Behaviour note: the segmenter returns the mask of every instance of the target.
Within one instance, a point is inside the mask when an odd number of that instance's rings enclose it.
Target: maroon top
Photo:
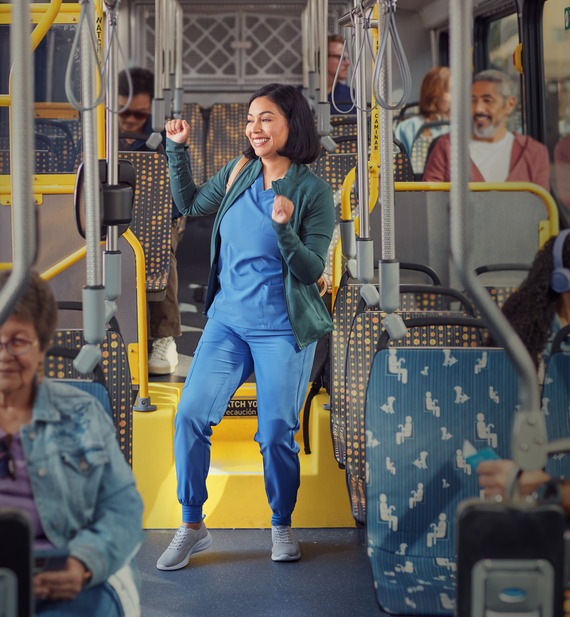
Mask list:
[[[546,146],[530,137],[514,132],[514,140],[511,155],[509,171],[506,182],[532,182],[542,186],[545,190],[550,191],[550,183],[549,158]],[[426,163],[423,178],[424,182],[450,182],[450,135],[446,134],[438,138]],[[485,182],[484,177],[471,160],[471,182]]]

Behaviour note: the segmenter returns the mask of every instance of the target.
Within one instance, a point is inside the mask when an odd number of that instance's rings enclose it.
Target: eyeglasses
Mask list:
[[[150,112],[138,110],[128,110],[128,109],[119,113],[121,116],[126,117],[131,116],[138,120],[142,120],[146,119],[149,115]]]
[[[7,434],[4,438],[0,439],[0,480],[9,477],[13,480],[16,480],[14,459],[13,458],[10,449],[13,437],[11,434]]]
[[[342,58],[342,62],[349,62],[349,59],[347,55],[340,56],[342,55],[339,54],[329,54],[328,57],[331,58]]]
[[[33,346],[35,346],[38,342],[37,340],[32,342],[25,339],[15,337],[11,339],[4,343],[0,343],[0,353],[4,347],[7,351],[7,352],[13,356],[18,356],[23,355],[29,352]]]

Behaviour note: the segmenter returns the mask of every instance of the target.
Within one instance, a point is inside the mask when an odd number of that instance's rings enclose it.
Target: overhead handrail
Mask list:
[[[365,109],[365,89],[366,77],[364,63],[360,62],[359,66],[357,86],[357,120],[362,126],[359,134],[364,133],[362,141],[362,157],[360,149],[358,155],[358,161],[368,161],[368,170],[361,164],[357,177],[359,192],[363,183],[366,183],[366,198],[359,202],[359,217],[360,225],[358,237],[356,241],[356,277],[363,283],[360,292],[368,305],[377,304],[379,299],[371,283],[374,277],[373,240],[370,236],[369,214],[378,201],[379,169],[381,159],[380,146],[380,120],[377,107],[372,96],[372,109],[370,115],[370,138],[367,137],[368,124],[367,120],[368,116]],[[355,31],[361,33],[362,43],[367,36],[370,25],[369,16],[364,14],[359,17],[361,28]],[[373,28],[373,46],[378,44],[378,29]],[[377,4],[372,7],[373,17],[377,18]]]
[[[381,231],[381,256],[378,264],[379,272],[378,292],[382,309],[389,313],[394,313],[399,307],[399,267],[396,259],[394,221],[394,162],[391,102],[392,90],[392,63],[390,49],[386,45],[387,39],[392,36],[391,25],[394,13],[384,11],[378,18],[378,36],[382,43],[377,51],[374,72],[377,78],[373,92],[380,105],[380,150],[381,164],[380,187],[381,199],[380,203],[382,224]],[[387,327],[392,321],[391,336],[396,338],[405,334],[403,322],[394,315],[390,315],[384,320]],[[381,51],[384,44],[384,52]]]
[[[166,104],[163,95],[163,84],[162,82],[165,64],[164,51],[165,26],[164,24],[165,18],[162,10],[163,0],[155,0],[155,61],[154,70],[155,74],[154,85],[154,97],[152,105],[153,131],[160,133],[160,131],[164,125],[164,121],[166,117]]]
[[[317,79],[318,40],[317,33],[317,0],[308,0],[306,10],[306,28],[305,39],[307,46],[307,91],[306,95],[313,108],[316,108],[317,92],[318,88]]]
[[[354,68],[356,100],[357,152],[358,167],[350,171],[344,181],[341,196],[341,211],[340,230],[342,250],[347,260],[347,268],[353,278],[357,278],[365,284],[370,283],[373,277],[372,242],[369,235],[368,212],[377,201],[377,181],[378,165],[371,164],[366,166],[363,162],[368,161],[369,142],[368,137],[368,116],[366,106],[366,78],[365,65],[360,56]],[[361,3],[355,0],[355,7],[350,16],[350,21],[355,48],[360,50],[369,26],[369,19],[364,13]],[[358,207],[361,230],[357,239],[350,204],[350,190],[356,180],[358,190]],[[375,180],[369,183],[369,173]],[[348,207],[342,205],[348,203]]]
[[[174,49],[176,29],[174,21],[175,17],[174,12],[175,3],[171,0],[162,1],[162,8],[164,15],[162,22],[163,26],[163,34],[162,38],[163,44],[163,48],[162,52],[163,58],[163,68],[162,73],[155,76],[155,80],[161,80],[163,85],[163,96],[165,103],[165,113],[164,118],[159,118],[163,127],[167,117],[171,117],[171,112],[173,95],[174,63],[175,50]]]
[[[174,118],[181,118],[183,111],[183,95],[184,93],[182,81],[183,57],[183,10],[179,3],[175,4],[175,47],[174,70],[175,77],[173,105],[172,114]]]
[[[82,5],[83,17],[78,28],[81,56],[81,86],[82,102],[70,99],[71,105],[77,104],[81,112],[83,135],[83,163],[85,218],[86,258],[86,284],[82,291],[84,337],[86,342],[73,363],[76,370],[84,374],[91,371],[100,360],[102,354],[100,346],[105,337],[105,313],[104,288],[102,284],[102,263],[99,245],[101,223],[99,170],[96,133],[97,127],[96,107],[101,101],[101,95],[96,96],[96,74],[101,76],[95,35],[91,28],[93,23],[88,0],[83,0]]]
[[[301,32],[302,46],[301,50],[302,60],[302,90],[309,103],[311,103],[310,99],[308,95],[309,81],[310,48],[312,43],[309,36],[310,18],[310,3],[309,1],[301,13]]]
[[[351,101],[351,105],[347,110],[342,110],[337,106],[334,93],[342,65],[344,54],[348,55],[351,66],[353,66],[351,56],[352,44],[348,44],[348,36],[352,37],[352,30],[349,30],[349,34],[345,39],[343,46],[341,57],[340,56],[332,86],[331,95],[331,105],[337,114],[351,114],[355,107],[355,100]],[[351,92],[352,94],[352,87]]]
[[[165,5],[164,0],[155,0],[155,60],[154,97],[152,103],[152,126],[153,132],[148,138],[146,143],[149,148],[156,149],[162,141],[162,131],[167,118],[170,114],[170,108],[172,91],[168,84],[170,65],[173,60],[173,56],[171,47],[172,35],[170,28],[172,2]]]
[[[355,1],[355,7],[351,15],[352,34],[351,43],[347,48],[350,63],[353,68],[350,83],[350,88],[353,106],[358,111],[364,111],[368,113],[375,107],[368,108],[365,96],[360,103],[356,94],[358,85],[360,82],[360,75],[366,74],[366,64],[365,60],[368,49],[373,57],[374,55],[369,33],[370,29],[377,28],[377,19],[371,19],[372,14],[376,15],[376,4],[371,4],[367,10],[356,0]],[[360,26],[362,35],[357,41],[354,35],[357,30]]]
[[[328,18],[328,0],[318,0],[317,30],[318,34],[319,54],[319,90],[320,94],[317,109],[317,130],[321,138],[321,144],[327,152],[334,152],[336,148],[336,144],[330,136],[331,127],[330,122],[330,105],[328,101],[328,34],[327,30]]]
[[[90,109],[95,109],[104,99],[105,84],[104,79],[104,72],[99,61],[99,45],[97,41],[90,2],[90,0],[79,0],[80,8],[80,14],[78,27],[71,48],[66,69],[64,86],[66,96],[73,107],[80,111],[87,111]],[[100,88],[99,94],[89,103],[91,107],[86,107],[85,98],[83,104],[76,98],[73,89],[72,69],[73,69],[75,56],[78,49],[80,49],[81,56],[87,57],[92,54],[95,59],[94,66],[98,76]],[[83,42],[82,37],[90,37]],[[84,89],[81,94],[85,97]]]
[[[399,266],[395,259],[393,220],[394,189],[393,166],[393,141],[391,112],[384,106],[379,109],[373,91],[371,99],[371,122],[370,155],[367,170],[362,163],[357,169],[356,180],[358,184],[359,210],[359,236],[353,243],[351,236],[356,231],[350,210],[350,190],[348,184],[355,180],[352,174],[347,175],[341,197],[341,239],[343,243],[343,252],[348,259],[347,268],[353,278],[358,278],[363,284],[360,290],[361,296],[368,305],[379,304],[388,315],[384,322],[385,327],[389,328],[394,339],[404,336],[406,331],[401,318],[394,313],[399,307]],[[366,96],[364,63],[360,63],[356,70],[357,118],[357,145],[359,162],[368,160],[367,111],[363,102]],[[356,6],[353,16],[355,45],[358,49],[372,24],[373,56],[378,57],[377,50],[382,29],[386,27],[379,15],[379,3],[374,5],[372,19]],[[378,289],[371,283],[374,277],[374,251],[369,229],[369,213],[377,203],[379,191],[382,197],[380,203],[382,215],[382,255],[378,265],[379,269]],[[388,101],[391,96],[391,57],[389,51],[382,60],[380,71],[382,95]],[[353,251],[357,255],[355,264],[352,255]],[[384,40],[389,35],[384,32]]]
[[[384,0],[385,7],[381,42],[379,46],[372,78],[372,86],[375,98],[380,106],[387,110],[394,111],[402,108],[408,100],[410,95],[412,86],[410,68],[397,30],[395,16],[397,0]],[[383,95],[382,91],[378,89],[378,85],[384,83],[381,77],[382,67],[389,54],[389,41],[393,46],[395,58],[402,78],[402,93],[398,102],[393,104]]]
[[[29,35],[30,5],[29,0],[21,0],[12,6],[12,19],[10,31],[10,49],[12,66],[10,83],[11,89],[10,125],[19,127],[17,131],[10,131],[11,147],[12,223],[12,245],[13,261],[12,272],[0,294],[0,325],[4,323],[9,316],[26,286],[37,253],[35,208],[33,198],[32,181],[34,158],[33,109],[34,90],[33,83],[33,62]]]
[[[118,147],[118,114],[115,110],[117,106],[118,96],[118,61],[120,56],[126,61],[118,39],[118,0],[104,0],[107,8],[105,27],[106,62],[104,68],[106,88],[106,123],[106,137],[105,141],[107,166],[107,183],[109,187],[118,187],[120,182],[119,175]],[[121,296],[122,290],[121,278],[122,264],[122,257],[118,247],[119,231],[117,225],[110,225],[107,229],[105,250],[103,254],[105,278],[104,284],[105,292],[105,324],[109,322],[117,313],[117,307],[116,300]],[[129,81],[129,96],[124,108],[129,106],[132,95],[132,83],[127,71],[127,77]],[[132,205],[132,191],[130,195]]]
[[[358,207],[361,224],[359,238],[357,242],[357,265],[359,260],[364,258],[361,253],[365,252],[364,243],[370,241],[369,234],[368,214],[369,210],[369,175],[365,163],[368,159],[369,144],[368,133],[368,117],[366,111],[366,70],[365,63],[361,60],[355,68],[357,117],[357,160],[360,164],[357,169]],[[368,24],[365,15],[359,15],[356,19],[354,30],[355,47],[359,50]],[[359,273],[363,276],[362,282],[366,283],[371,282],[370,273],[363,270]]]

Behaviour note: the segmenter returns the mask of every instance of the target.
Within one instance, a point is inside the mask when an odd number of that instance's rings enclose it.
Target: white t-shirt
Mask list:
[[[474,140],[470,140],[470,155],[472,160],[481,173],[486,182],[504,182],[508,178],[512,148],[514,141],[514,133],[508,132],[506,136],[501,140],[497,142],[490,142]]]

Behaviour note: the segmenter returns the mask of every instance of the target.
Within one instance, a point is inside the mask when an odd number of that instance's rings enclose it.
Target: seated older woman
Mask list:
[[[43,616],[80,615],[84,617],[114,617],[140,614],[133,558],[144,540],[141,524],[143,505],[133,475],[120,450],[112,421],[95,398],[72,386],[40,378],[38,374],[56,325],[57,307],[49,286],[37,275],[33,273],[28,286],[7,321],[0,326],[0,479],[0,504],[27,512],[33,522],[35,549],[64,548],[69,552],[64,569],[36,573],[33,582],[37,614]],[[0,272],[0,290],[5,286],[10,272]]]

